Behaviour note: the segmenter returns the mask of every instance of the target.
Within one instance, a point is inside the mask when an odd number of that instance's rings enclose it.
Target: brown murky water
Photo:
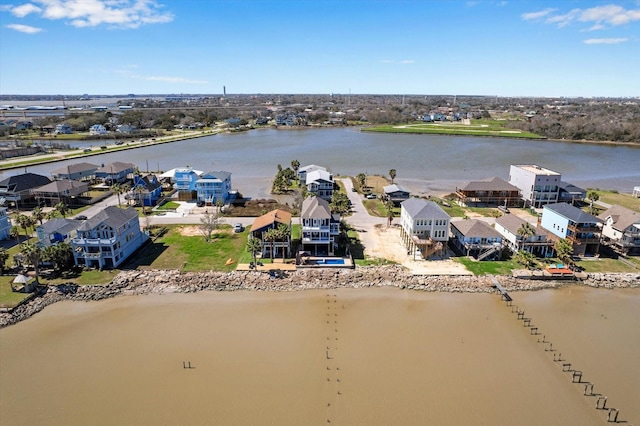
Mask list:
[[[0,420],[7,425],[163,424],[286,425],[338,424],[347,425],[501,424],[536,425],[546,424],[591,425],[606,423],[606,413],[595,409],[595,398],[583,396],[583,385],[571,384],[571,378],[502,301],[494,294],[431,294],[388,289],[351,289],[284,293],[202,293],[124,297],[93,303],[62,302],[28,320],[0,331]],[[640,290],[572,289],[515,294],[516,301],[559,351],[595,385],[594,390],[609,396],[608,406],[621,409],[619,420],[640,424],[639,410],[635,404],[640,394]],[[192,368],[183,368],[183,362],[191,363]]]

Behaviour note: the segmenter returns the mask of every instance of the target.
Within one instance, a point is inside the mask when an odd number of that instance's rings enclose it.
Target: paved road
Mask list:
[[[378,242],[374,230],[376,225],[386,225],[388,219],[379,217],[370,216],[363,204],[364,196],[352,190],[353,186],[353,182],[348,179],[340,179],[345,187],[347,195],[352,204],[352,215],[345,220],[359,232],[359,237],[361,242],[365,249],[370,249],[376,246]]]

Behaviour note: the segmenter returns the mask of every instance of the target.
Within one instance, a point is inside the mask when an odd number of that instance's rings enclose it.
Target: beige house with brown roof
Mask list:
[[[536,255],[544,257],[553,253],[554,247],[554,241],[543,228],[531,225],[535,231],[534,235],[524,238],[518,234],[520,228],[528,222],[512,214],[506,214],[495,219],[495,230],[502,235],[504,244],[514,253],[520,250],[524,250]]]
[[[281,257],[284,251],[284,257],[290,257],[291,243],[291,213],[280,209],[276,209],[255,219],[251,227],[249,238],[258,238],[262,243],[262,248],[261,253],[262,257]],[[267,232],[272,229],[279,229],[282,225],[286,226],[288,230],[287,235],[278,237],[273,241],[269,241],[265,239]],[[273,248],[273,256],[271,252]]]
[[[615,249],[624,253],[636,253],[640,251],[640,213],[618,205],[613,205],[597,217],[603,221],[602,235],[605,243],[611,246]]]
[[[520,191],[517,187],[498,177],[494,177],[486,180],[469,182],[464,186],[460,188],[456,188],[456,195],[458,196],[459,202],[462,206],[469,206],[488,205],[498,206],[498,205],[510,207],[519,206],[522,204]]]

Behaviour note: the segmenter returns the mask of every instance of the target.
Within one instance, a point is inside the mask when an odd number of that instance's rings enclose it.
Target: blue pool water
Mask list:
[[[338,265],[343,265],[344,263],[344,259],[319,259],[315,262],[318,264]]]

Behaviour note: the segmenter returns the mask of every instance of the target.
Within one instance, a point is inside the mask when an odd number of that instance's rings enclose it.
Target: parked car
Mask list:
[[[372,193],[367,193],[369,194],[366,194],[365,198],[368,199],[377,199],[377,196],[376,195]]]
[[[87,220],[87,216],[83,215],[79,215],[74,218],[76,220]]]
[[[357,192],[357,189],[354,187],[353,187],[350,189],[354,192]]]
[[[235,233],[239,233],[244,231],[244,226],[240,223],[236,223],[233,228],[234,232]]]
[[[197,207],[203,207],[205,206],[205,202],[203,201],[198,201],[197,203]]]

